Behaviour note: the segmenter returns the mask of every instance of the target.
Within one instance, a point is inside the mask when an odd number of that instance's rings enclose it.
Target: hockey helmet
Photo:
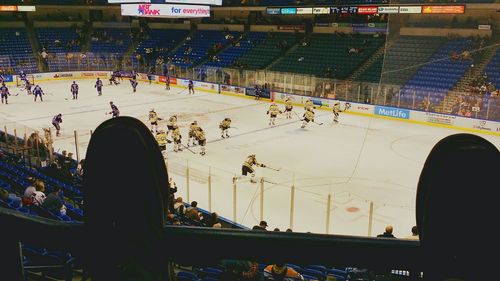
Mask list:
[[[193,121],[193,124],[198,124],[197,121]]]
[[[113,101],[108,102],[111,104],[113,104]]]
[[[159,130],[158,129],[157,134],[161,134],[165,133],[164,130]]]
[[[340,105],[340,102],[335,102],[334,106],[335,105]]]

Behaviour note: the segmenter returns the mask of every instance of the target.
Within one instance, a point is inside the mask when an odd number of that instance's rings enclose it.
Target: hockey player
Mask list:
[[[312,121],[313,122],[314,122],[314,118],[315,114],[313,110],[313,108],[308,108],[304,114],[303,117],[304,117],[302,126],[301,127],[301,128],[305,128],[308,123]]]
[[[70,90],[72,94],[72,99],[77,99],[78,97],[79,86],[78,85],[74,80],[73,83],[72,82]]]
[[[21,70],[19,74],[19,76],[20,80],[26,82],[27,78],[26,72],[25,74],[24,71]]]
[[[163,119],[159,118],[157,114],[154,110],[155,109],[151,109],[149,113],[149,120],[151,124],[151,131],[152,133],[155,129],[156,133],[158,130],[158,120],[162,120]]]
[[[129,80],[133,89],[133,92],[136,92],[136,88],[138,84],[137,80],[134,78],[132,78]]]
[[[167,124],[167,130],[168,128],[167,135],[170,134],[168,133],[174,130],[174,126],[178,124],[176,124],[177,122],[177,115],[174,115],[170,117]]]
[[[117,73],[113,72],[111,74],[110,80],[109,78],[110,85],[115,84],[113,85],[118,85],[118,83],[116,79],[116,74]]]
[[[156,132],[156,141],[157,141],[161,152],[164,158],[165,158],[166,148],[167,143],[170,143],[171,141],[167,139],[167,136],[165,132],[166,131],[160,130]]]
[[[340,102],[336,102],[333,107],[332,109],[334,116],[333,122],[334,121],[335,123],[339,123],[338,122],[339,113],[341,112],[340,106]]]
[[[261,96],[261,89],[259,85],[255,85],[254,89],[255,93],[255,100],[259,100]]]
[[[37,97],[40,97],[40,99],[43,103],[43,100],[42,95],[44,95],[43,91],[39,85],[36,85],[34,89],[33,88],[34,100],[36,103]]]
[[[270,106],[268,111],[267,112],[267,113],[270,117],[269,121],[269,125],[275,125],[275,120],[277,116],[277,114],[281,114],[283,112],[281,112],[276,104],[276,103],[273,102]]]
[[[188,94],[194,94],[194,84],[192,80],[189,80],[188,85],[188,92],[189,90]]]
[[[287,98],[285,101],[285,113],[286,119],[290,119],[292,118],[291,113],[292,115],[293,106],[292,102],[290,98]]]
[[[111,109],[112,111],[107,114],[112,114],[112,118],[113,118],[119,117],[120,113],[119,110],[115,104],[111,101],[110,102]]]
[[[33,85],[28,81],[30,80],[26,80],[25,87],[26,90],[28,95],[31,95],[32,94],[32,90],[31,89]]]
[[[192,141],[192,145],[195,146],[196,144],[195,139],[196,141],[196,135],[195,133],[199,128],[197,121],[193,121],[190,125],[189,133],[188,134],[188,144],[186,145],[190,146]]]
[[[182,137],[180,131],[179,127],[178,125],[174,125],[172,133],[172,137],[174,144],[174,152],[182,151],[181,142]]]
[[[255,165],[259,167],[266,167],[265,165],[257,162],[256,157],[253,153],[252,155],[248,156],[247,160],[243,163],[242,168],[242,176],[246,176],[250,173],[251,175],[251,179],[249,180],[253,183],[256,183],[255,176],[255,171],[253,167]]]
[[[100,80],[99,76],[97,79],[94,87],[97,89],[98,95],[99,96],[103,95],[102,94],[102,89],[103,85],[102,80]]]
[[[307,112],[308,109],[313,109],[314,107],[314,105],[311,99],[309,99],[305,102],[304,107],[304,108]]]
[[[228,129],[230,128],[231,122],[232,122],[230,118],[226,118],[219,124],[219,128],[221,129],[221,137],[224,138],[229,138],[230,136],[228,134]]]
[[[197,128],[199,129],[195,131],[195,137],[197,141],[201,147],[201,151],[200,153],[201,155],[205,155],[206,153],[206,147],[205,149],[206,143],[206,139],[205,134],[202,128],[200,127]]]
[[[3,105],[5,99],[5,104],[8,104],[8,96],[12,94],[9,93],[9,90],[5,84],[6,83],[2,83],[2,86],[0,88],[0,94],[2,103]]]
[[[167,75],[165,78],[166,90],[170,90],[170,77]]]
[[[60,136],[60,123],[62,123],[62,115],[60,112],[58,115],[54,116],[52,120],[52,124],[56,129],[56,136]]]

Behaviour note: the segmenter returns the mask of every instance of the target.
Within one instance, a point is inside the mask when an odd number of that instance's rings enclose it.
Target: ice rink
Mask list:
[[[1,127],[7,126],[9,134],[16,127],[18,135],[51,126],[52,117],[58,113],[63,114],[62,135],[54,140],[54,150],[75,152],[74,130],[78,131],[79,157],[84,158],[91,131],[109,117],[109,101],[113,101],[119,108],[122,116],[134,116],[147,124],[148,111],[153,107],[162,119],[177,113],[184,144],[186,144],[189,124],[196,119],[207,135],[207,154],[203,156],[186,151],[174,153],[170,144],[167,163],[170,176],[176,181],[179,189],[177,196],[198,201],[201,208],[214,211],[231,220],[236,209],[236,222],[251,227],[259,222],[261,211],[271,230],[275,227],[285,230],[291,223],[294,231],[326,233],[327,217],[329,212],[329,233],[367,236],[369,230],[370,204],[373,208],[372,235],[382,233],[386,224],[393,224],[395,237],[406,237],[415,223],[415,198],[418,179],[425,160],[433,145],[444,137],[461,131],[341,113],[339,124],[332,124],[331,111],[316,111],[316,121],[325,125],[310,124],[304,129],[299,128],[301,123],[295,115],[290,121],[280,116],[275,126],[269,126],[266,112],[270,102],[253,100],[198,91],[192,96],[179,87],[167,92],[162,85],[139,82],[138,93],[133,93],[128,80],[117,86],[105,85],[102,96],[98,96],[93,86],[95,80],[79,80],[80,95],[78,100],[70,100],[70,80],[40,83],[46,94],[43,102],[33,103],[33,97],[11,86],[11,94],[21,94],[9,97],[10,105],[0,105]],[[241,165],[249,154],[256,154],[257,160],[279,171],[263,168],[256,168],[257,178],[265,177],[264,184],[253,184],[246,180],[238,181],[235,189],[231,177],[241,174]],[[218,125],[225,116],[233,120],[229,139],[221,139]],[[500,138],[492,135],[480,135],[499,147]],[[294,107],[294,111],[302,116],[303,108]],[[189,184],[185,178],[189,173]],[[197,145],[193,150],[199,152]]]

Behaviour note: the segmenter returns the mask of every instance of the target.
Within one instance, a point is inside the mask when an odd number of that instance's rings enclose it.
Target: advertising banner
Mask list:
[[[312,8],[313,15],[314,14],[330,14],[330,8],[326,7],[316,7]]]
[[[390,117],[404,119],[409,119],[410,117],[410,110],[398,108],[389,107],[381,106],[375,106],[375,115],[385,116]]]
[[[121,4],[121,15],[126,16],[149,17],[165,18],[184,17],[182,18],[191,17],[210,17],[210,6],[192,5],[170,4]]]
[[[378,9],[378,13],[381,14],[394,14],[399,13],[399,6],[379,6]]]
[[[422,11],[422,6],[400,6],[399,13],[414,14],[420,14]]]
[[[425,14],[461,14],[465,13],[465,6],[463,5],[455,5],[441,6],[430,5],[426,6],[422,6],[422,13]]]
[[[357,13],[360,14],[374,14],[378,13],[378,7],[376,6],[359,6],[358,9]]]
[[[231,93],[236,94],[245,95],[245,89],[244,87],[240,87],[227,85],[221,85],[221,92]]]
[[[14,80],[14,76],[12,75],[2,75],[3,79],[3,82],[10,83],[8,82],[13,82]]]
[[[312,8],[297,8],[297,14],[312,14],[313,12]]]

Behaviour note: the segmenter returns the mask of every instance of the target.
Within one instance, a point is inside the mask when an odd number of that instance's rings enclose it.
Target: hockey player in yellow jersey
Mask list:
[[[162,130],[158,130],[156,133],[156,141],[157,141],[161,152],[164,157],[166,156],[166,144],[172,142],[167,139],[167,134]]]
[[[172,137],[174,144],[174,152],[182,151],[181,142],[182,137],[180,131],[179,127],[178,125],[174,125],[172,132]]]
[[[255,171],[253,167],[254,165],[258,167],[266,167],[264,164],[260,163],[257,162],[256,157],[253,153],[252,155],[248,156],[245,162],[243,163],[242,168],[242,176],[246,176],[249,174],[251,175],[251,179],[249,180],[253,183],[256,183],[255,176]]]
[[[332,109],[334,116],[333,122],[334,121],[335,123],[339,123],[338,122],[339,113],[341,112],[340,106],[340,102],[335,102],[335,103],[332,108]]]
[[[277,116],[277,114],[281,114],[283,112],[281,112],[276,104],[276,103],[273,102],[270,106],[267,112],[270,118],[269,121],[269,125],[275,125],[275,121]]]
[[[305,110],[312,109],[314,108],[314,105],[311,99],[309,99],[305,102],[304,107]]]
[[[219,128],[221,129],[221,137],[224,138],[229,138],[230,136],[228,134],[228,129],[230,128],[231,122],[232,122],[230,118],[226,118],[219,124]]]
[[[290,119],[292,118],[291,113],[292,115],[293,106],[292,102],[290,98],[287,98],[285,102],[285,113],[286,119]]]
[[[301,128],[305,128],[306,126],[309,122],[314,122],[314,118],[315,114],[312,108],[308,108],[310,109],[307,109],[303,116],[303,123],[301,127]]]
[[[158,115],[155,111],[154,109],[151,109],[149,113],[149,120],[151,124],[151,132],[157,132],[158,130],[158,121],[163,119],[158,117]]]
[[[192,144],[194,147],[196,144],[196,136],[195,132],[200,128],[197,122],[198,121],[193,121],[190,125],[190,127],[188,135],[188,141],[187,145],[188,147]]]
[[[177,115],[174,115],[170,117],[167,124],[168,131],[167,132],[167,136],[169,133],[170,132],[174,130],[174,126],[177,125]]]
[[[206,147],[205,149],[206,143],[206,139],[205,134],[202,128],[200,127],[197,128],[199,129],[195,131],[195,135],[196,139],[201,147],[201,151],[200,153],[201,155],[205,155],[206,153]]]

